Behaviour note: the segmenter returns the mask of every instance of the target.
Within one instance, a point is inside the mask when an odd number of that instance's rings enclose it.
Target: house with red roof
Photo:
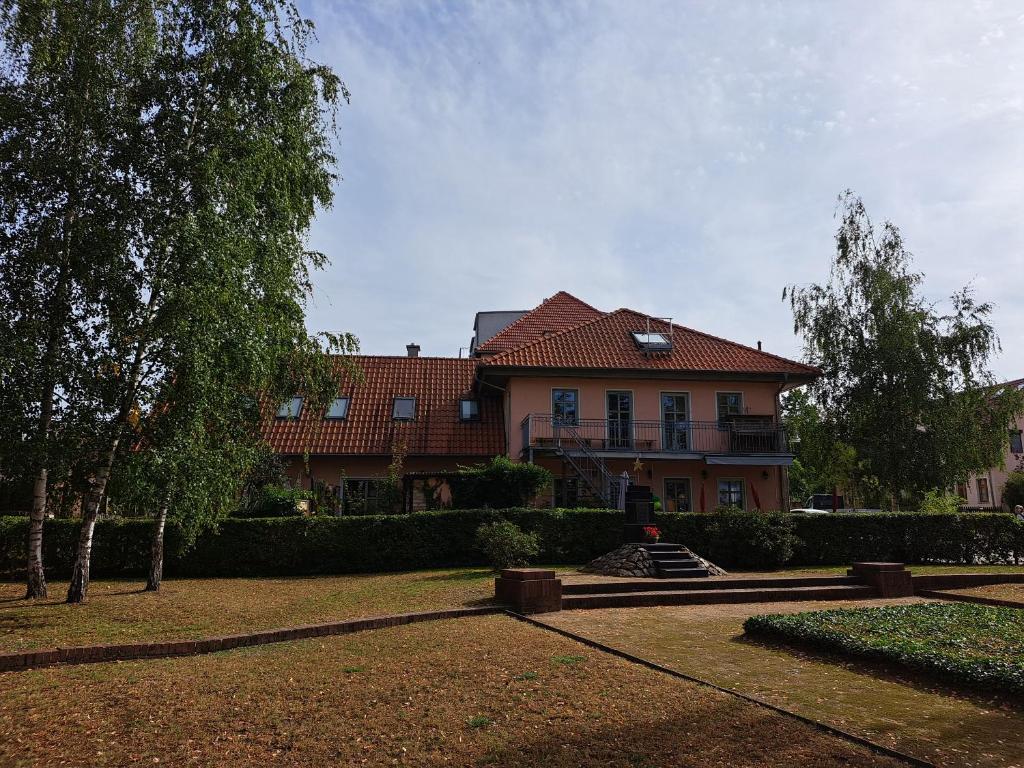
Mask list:
[[[955,490],[957,494],[964,502],[964,506],[969,509],[988,510],[997,511],[1001,509],[1009,510],[1009,505],[1003,500],[1003,490],[1010,472],[1024,470],[1024,415],[1017,418],[1009,427],[1009,438],[1001,466],[995,466],[970,477],[966,483],[958,484]],[[997,391],[1009,388],[1024,390],[1024,378],[997,385]]]
[[[787,470],[793,459],[780,418],[779,395],[822,375],[819,369],[746,346],[629,309],[600,310],[565,292],[559,292],[530,311],[478,312],[468,358],[420,357],[416,345],[409,345],[406,356],[356,356],[352,360],[363,373],[359,382],[348,378],[324,414],[304,409],[301,394],[284,404],[267,426],[264,437],[289,465],[294,481],[304,487],[326,486],[338,495],[342,512],[372,507],[374,490],[398,456],[405,482],[407,510],[431,506],[438,479],[462,466],[480,463],[499,454],[545,466],[555,475],[554,484],[535,503],[552,506],[615,505],[621,482],[650,486],[666,511],[710,511],[723,504],[764,511],[789,508]]]

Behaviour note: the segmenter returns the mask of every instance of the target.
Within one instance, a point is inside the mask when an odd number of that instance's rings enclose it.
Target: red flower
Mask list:
[[[643,531],[644,535],[650,538],[659,538],[661,534],[660,530],[655,526],[644,526]]]

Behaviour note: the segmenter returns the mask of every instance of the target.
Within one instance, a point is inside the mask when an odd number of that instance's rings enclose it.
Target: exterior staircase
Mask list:
[[[708,569],[695,557],[691,551],[679,544],[660,543],[656,544],[642,544],[641,547],[648,552],[656,567],[659,578],[667,579],[692,578],[705,578],[710,575]]]
[[[555,453],[572,468],[577,478],[581,490],[586,490],[595,501],[607,508],[618,507],[614,492],[617,488],[617,481],[608,470],[604,462],[580,435],[577,428],[572,425],[560,425],[554,428],[555,442]]]

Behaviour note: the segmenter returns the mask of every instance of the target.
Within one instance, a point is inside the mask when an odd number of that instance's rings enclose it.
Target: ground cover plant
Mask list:
[[[813,768],[899,765],[896,761],[756,705],[649,670],[507,617],[495,616],[425,624],[192,657],[34,670],[3,675],[4,707],[0,709],[0,764],[91,766],[158,765],[214,765],[226,768],[257,765],[473,766],[574,768],[581,765],[606,768],[798,765]]]
[[[920,673],[852,658],[842,661],[835,656],[744,638],[743,622],[754,613],[797,613],[809,610],[877,605],[880,600],[831,602],[705,605],[566,611],[536,617],[551,624],[678,671],[757,698],[948,768],[1003,768],[1020,762],[1019,733],[1024,732],[1024,706],[1015,706],[1005,697],[999,697],[923,679]],[[903,598],[886,604],[922,602],[918,598]]]
[[[991,691],[996,690],[1024,696],[1024,610],[963,603],[926,603],[869,608],[825,610],[792,614],[768,614],[749,617],[743,626],[750,636],[775,639],[854,656],[890,662],[936,675],[945,681],[955,681]]]

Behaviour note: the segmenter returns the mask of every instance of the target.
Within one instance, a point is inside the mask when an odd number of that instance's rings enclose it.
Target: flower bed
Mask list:
[[[785,615],[777,614],[753,616],[743,624],[747,634],[870,659],[886,661],[939,676],[943,682],[959,682],[990,691],[997,690],[1024,696],[1024,610],[959,603],[924,603],[873,608],[828,610]]]

